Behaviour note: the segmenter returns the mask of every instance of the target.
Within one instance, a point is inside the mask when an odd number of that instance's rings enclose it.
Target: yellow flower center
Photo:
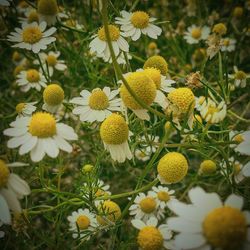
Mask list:
[[[100,134],[102,139],[106,144],[117,145],[121,144],[128,140],[129,131],[128,126],[125,121],[123,117],[117,114],[115,114],[113,113],[105,119],[101,125],[100,130]]]
[[[239,143],[243,142],[244,140],[243,136],[241,135],[243,134],[239,134],[237,135],[232,139],[235,141]]]
[[[223,23],[219,23],[215,25],[214,26],[212,31],[214,31],[212,32],[219,34],[217,35],[222,35],[226,34],[227,30],[227,28]]]
[[[48,105],[55,106],[61,104],[64,98],[64,92],[62,88],[57,84],[50,84],[45,88],[43,92],[43,96],[44,102],[48,104]]]
[[[200,169],[199,169],[202,174],[211,174],[215,172],[217,168],[216,165],[216,163],[214,161],[210,160],[204,160],[200,165]]]
[[[38,14],[36,10],[34,10],[30,12],[27,18],[28,19],[28,23],[37,22],[39,22],[39,18]]]
[[[144,226],[139,232],[137,239],[138,244],[142,250],[160,250],[163,246],[163,237],[161,233],[156,227],[152,226]]]
[[[159,175],[165,182],[170,183],[176,183],[180,181],[186,176],[188,169],[188,163],[185,157],[181,154],[177,152],[170,152],[161,158],[158,164],[157,169]]]
[[[218,112],[219,112],[219,109],[216,107],[210,106],[209,105],[208,110],[204,118],[206,119],[208,116],[209,115],[211,115],[211,117],[208,122],[212,120],[213,115]]]
[[[246,219],[243,213],[238,209],[226,206],[224,207],[217,208],[211,211],[205,218],[203,225],[203,232],[208,241],[214,248],[225,249],[229,249],[233,250],[235,249],[239,249],[239,246],[243,243],[246,238],[247,230],[247,226]]]
[[[56,121],[53,115],[50,114],[45,112],[38,112],[34,114],[33,114],[29,124],[29,132],[34,136],[40,137],[41,138],[45,138],[54,136],[56,133]]]
[[[144,72],[148,77],[152,79],[155,84],[157,89],[160,89],[161,85],[161,73],[159,69],[155,68],[146,68],[144,71]]]
[[[154,198],[150,197],[145,197],[147,198],[142,199],[139,204],[141,209],[144,213],[152,213],[156,208],[156,202]]]
[[[4,187],[7,184],[10,173],[9,169],[3,160],[0,159],[0,189]]]
[[[168,98],[171,103],[176,106],[181,113],[188,113],[186,112],[191,111],[194,109],[195,101],[195,97],[192,91],[188,88],[178,88],[176,89],[175,89],[168,94]]]
[[[156,50],[157,48],[157,44],[154,42],[150,42],[148,46],[148,49],[152,50]]]
[[[161,191],[157,193],[157,196],[160,201],[162,201],[166,202],[170,200],[170,196],[169,196],[168,192],[164,191]]]
[[[12,56],[12,60],[15,62],[17,62],[21,60],[21,56],[19,52],[15,51],[14,52]]]
[[[49,66],[55,66],[57,63],[57,57],[53,55],[48,55],[46,59],[47,62]]]
[[[191,36],[195,39],[199,39],[201,36],[201,29],[199,28],[193,28],[191,32]]]
[[[152,56],[148,58],[144,64],[143,68],[145,69],[148,68],[153,68],[151,67],[159,69],[162,75],[166,75],[168,71],[168,65],[165,59],[161,56],[155,55],[157,56]]]
[[[246,73],[243,71],[237,71],[235,74],[235,79],[241,80],[246,79]]]
[[[120,217],[121,215],[121,211],[119,205],[112,201],[107,200],[100,204],[100,205],[98,208],[98,209],[100,212],[105,214],[103,219],[101,216],[97,216],[97,220],[99,224],[104,225],[108,224],[107,223],[106,219],[113,222],[117,221]]]
[[[108,25],[108,28],[110,36],[111,41],[117,41],[119,39],[120,35],[120,31],[118,27],[114,25]],[[104,27],[103,27],[99,29],[98,34],[99,39],[103,41],[107,41],[107,37],[106,36]]]
[[[241,165],[238,163],[237,163],[233,165],[233,171],[234,175],[238,175],[240,173],[241,169]]]
[[[85,164],[87,165],[84,165],[82,169],[85,173],[89,173],[93,170],[94,166],[90,164]]]
[[[70,27],[75,27],[76,25],[76,24],[75,20],[71,19],[69,19],[66,21],[66,25]]]
[[[109,101],[107,95],[101,89],[97,88],[93,90],[89,98],[89,105],[91,109],[98,110],[104,110],[109,107]]]
[[[40,41],[41,39],[43,34],[42,33],[39,27],[38,26],[36,27],[28,27],[24,28],[23,33],[22,31],[22,36],[23,40],[25,43],[34,44]]]
[[[90,220],[87,216],[83,215],[81,215],[77,218],[76,222],[80,230],[84,230],[88,228],[90,224]]]
[[[38,2],[37,9],[38,13],[42,14],[43,15],[53,16],[57,14],[58,12],[58,8],[57,1],[55,0],[39,0]]]
[[[143,72],[133,72],[135,73],[130,73],[126,78],[127,81],[132,90],[133,90],[138,97],[148,105],[152,104],[155,98],[156,94],[156,86],[151,78],[150,78]],[[120,89],[120,95],[125,105],[129,108],[133,110],[143,109],[142,108],[131,95],[123,83]]]
[[[14,72],[13,71],[14,76],[17,76],[20,72],[24,70],[24,66],[23,65],[19,65],[15,67]]]
[[[228,39],[224,39],[223,41],[223,45],[227,47],[230,45],[230,40]]]
[[[234,8],[233,12],[233,16],[237,18],[241,17],[243,14],[243,8],[239,6],[238,6]]]
[[[99,188],[96,192],[95,195],[97,197],[105,195],[106,192],[103,190]]]
[[[31,70],[27,70],[26,75],[27,82],[28,81],[31,83],[35,83],[39,81],[40,79],[40,75],[38,71],[34,69],[29,69]]]
[[[131,20],[131,22],[136,28],[143,29],[147,27],[149,23],[149,16],[146,12],[142,11],[137,11],[133,13],[130,20]]]
[[[22,113],[23,110],[25,106],[25,103],[20,103],[16,105],[16,111],[18,114]]]

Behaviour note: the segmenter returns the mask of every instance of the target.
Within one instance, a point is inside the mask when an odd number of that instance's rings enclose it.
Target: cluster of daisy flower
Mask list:
[[[7,235],[6,249],[13,248],[13,238],[26,248],[29,241],[42,241],[38,245],[34,242],[28,247],[35,248],[47,243],[49,248],[75,248],[94,249],[97,243],[102,249],[183,250],[202,250],[215,249],[244,250],[250,247],[249,179],[250,175],[249,78],[247,71],[247,50],[241,49],[250,35],[248,24],[243,19],[249,15],[250,1],[225,7],[225,13],[207,3],[204,11],[194,0],[188,0],[182,3],[167,1],[147,3],[142,1],[126,2],[121,11],[121,3],[103,0],[66,3],[54,0],[22,1],[0,0],[0,35],[4,43],[0,47],[3,60],[12,59],[3,68],[3,83],[0,94],[2,113],[1,132],[3,136],[0,159],[0,240]],[[61,239],[67,227],[72,241]],[[49,231],[40,235],[32,231],[45,229]],[[13,73],[12,77],[8,74],[10,66]],[[16,235],[10,233],[10,224]]]

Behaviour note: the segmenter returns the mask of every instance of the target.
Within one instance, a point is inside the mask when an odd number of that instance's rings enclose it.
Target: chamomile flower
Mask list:
[[[171,86],[176,82],[174,80],[168,79],[167,80],[166,76],[162,75],[160,70],[156,68],[152,67],[148,67],[143,70],[144,69],[139,69],[136,71],[140,72],[144,72],[148,77],[152,79],[156,86],[157,90],[156,96],[154,102],[159,104],[164,110],[167,106],[166,95],[165,97],[164,93],[168,93],[175,89]]]
[[[136,197],[134,201],[134,204],[130,206],[129,211],[130,215],[135,217],[135,219],[140,219],[144,221],[146,221],[151,217],[160,217],[158,213],[159,202],[154,195],[149,195],[151,194],[146,195],[143,193],[139,193]]]
[[[232,74],[228,74],[228,76],[229,78],[234,80],[234,83],[235,87],[239,87],[244,88],[246,87],[247,79],[249,79],[250,78],[250,74],[246,74],[244,71],[240,70],[235,66],[234,67],[234,72],[236,73]]]
[[[25,196],[29,195],[31,191],[29,185],[22,179],[17,175],[13,173],[11,173],[9,167],[19,167],[24,166],[27,164],[17,163],[11,164],[7,164],[2,160],[0,160],[0,206],[1,210],[0,217],[0,221],[1,221],[6,224],[11,224],[11,220],[10,209],[14,212],[21,212],[21,206],[19,200],[20,199],[21,199]]]
[[[234,141],[238,143],[236,146],[232,146],[236,152],[240,152],[238,153],[245,155],[249,155],[250,157],[250,131],[246,131],[241,133],[234,132],[236,131],[231,131],[229,134],[229,138]]]
[[[156,95],[156,86],[152,79],[147,76],[145,72],[134,72],[126,75],[125,78],[127,82],[130,87],[134,92],[142,101],[148,105],[151,105],[155,99]],[[132,96],[124,84],[122,84],[120,88],[120,95],[124,106],[130,109],[134,112],[136,116],[143,120],[149,120],[150,118],[147,112],[147,110],[143,109]]]
[[[39,71],[35,69],[27,69],[29,70],[24,70],[20,72],[17,76],[17,81],[16,79],[17,85],[21,87],[21,91],[26,92],[33,88],[34,88],[38,91],[40,91],[43,86],[44,88],[47,86],[45,77],[43,76],[42,72]]]
[[[166,76],[168,72],[168,64],[164,58],[162,56],[158,55],[156,55],[149,57],[145,62],[143,68],[144,69],[151,68],[155,68],[159,70],[160,70],[161,74],[161,75]]]
[[[129,135],[129,129],[127,124],[122,116],[113,113],[106,118],[101,125],[100,130],[100,132],[101,138],[104,144],[104,147],[110,152],[111,156],[112,159],[121,163],[125,161],[127,157],[128,160],[132,159],[132,154],[129,147],[128,143]]]
[[[59,9],[58,8],[57,1],[55,0],[39,0],[37,4],[37,11],[39,15],[39,20],[41,21],[45,21],[50,27],[50,25],[54,25],[56,22]]]
[[[51,51],[47,54],[42,52],[38,54],[43,65],[44,70],[45,69],[47,68],[46,64],[48,65],[49,75],[52,76],[54,71],[55,70],[60,71],[64,71],[68,68],[67,67],[64,60],[58,60],[59,56],[60,56],[60,52],[59,51],[55,52]],[[39,61],[37,60],[35,60],[34,63],[35,64],[39,65]]]
[[[243,249],[243,245],[247,250],[250,245],[249,237],[247,240],[247,236],[250,232],[248,225],[250,225],[250,215],[249,211],[241,211],[243,204],[243,198],[234,194],[230,195],[223,204],[217,193],[206,193],[201,187],[191,188],[188,194],[190,200],[193,204],[187,204],[177,201],[172,201],[169,207],[177,216],[177,217],[168,218],[167,223],[170,229],[178,233],[175,237],[173,242],[176,249]]]
[[[46,111],[50,112],[51,113],[56,113],[57,111],[60,107],[64,99],[64,90],[57,84],[50,84],[44,89],[43,93],[43,97],[44,103],[42,108]]]
[[[116,98],[119,92],[119,90],[115,90],[111,91],[109,87],[104,87],[103,89],[97,88],[93,90],[90,92],[86,90],[81,91],[80,94],[81,97],[76,97],[74,98],[69,102],[78,105],[77,107],[72,110],[73,114],[78,115],[79,115],[81,121],[87,121],[92,122],[96,121],[101,122],[111,114],[115,111],[121,111],[121,102],[120,98]]]
[[[56,31],[56,27],[52,27],[46,31],[45,30],[47,25],[46,22],[42,22],[39,24],[36,22],[34,22],[30,24],[26,23],[22,23],[22,29],[18,28],[15,29],[15,32],[11,32],[9,36],[8,34],[7,40],[15,43],[17,44],[12,45],[12,47],[21,48],[33,51],[35,53],[39,53],[41,49],[42,50],[48,49],[47,48],[47,46],[56,40],[56,38],[51,36]]]
[[[222,52],[226,51],[231,52],[235,50],[236,39],[235,41],[235,39],[227,38],[223,38],[225,39],[221,39],[221,51],[224,51]]]
[[[145,161],[149,160],[150,159],[150,155],[152,154],[151,148],[149,145],[148,147],[140,149],[136,149],[135,152],[135,156],[138,160]]]
[[[137,236],[137,242],[141,250],[154,250],[169,249],[173,249],[172,246],[170,239],[172,238],[172,233],[167,224],[162,224],[158,226],[158,221],[155,217],[151,217],[145,222],[141,220],[137,219],[132,220],[131,222],[133,226],[139,230],[140,230]]]
[[[86,208],[84,209],[78,209],[77,211],[71,212],[73,213],[69,216],[67,218],[69,222],[70,229],[68,230],[72,231],[72,236],[74,239],[78,237],[82,238],[86,237],[85,239],[86,241],[89,237],[89,234],[90,232],[95,230],[98,224],[97,223],[95,215],[89,211],[90,210]]]
[[[31,159],[35,162],[41,161],[46,154],[50,157],[55,158],[59,155],[59,149],[60,149],[69,153],[72,152],[72,146],[66,140],[77,140],[77,135],[72,128],[67,125],[62,123],[58,123],[53,115],[49,113],[45,112],[36,112],[30,117],[22,117],[18,119],[10,124],[11,128],[6,129],[3,133],[8,136],[13,137],[7,143],[8,148],[15,148],[19,147],[19,154],[22,155],[30,152]]]
[[[96,35],[93,36],[94,39],[91,41],[89,46],[90,48],[90,52],[92,53],[96,53],[96,56],[104,59],[105,61],[112,62],[111,58],[111,54],[108,46],[107,39],[105,32],[104,27],[101,27]],[[112,46],[116,57],[119,58],[122,53],[125,52],[129,52],[129,46],[126,40],[124,39],[122,34],[117,26],[109,24],[108,28],[109,32],[111,41],[112,41]]]
[[[218,104],[215,103],[212,99],[208,97],[207,99],[204,98],[199,100],[199,102],[201,105],[199,109],[200,109],[200,113],[202,117],[205,121],[213,124],[218,123],[223,120],[226,116],[227,112],[227,107],[224,101],[222,101]]]
[[[166,154],[160,159],[160,160],[157,166],[158,178],[161,184],[168,184],[180,182],[186,175],[188,170],[188,163],[185,157],[185,156],[180,153],[176,152],[170,152]]]
[[[121,25],[121,30],[122,30],[125,37],[130,37],[134,41],[138,40],[141,36],[141,34],[143,34],[149,36],[150,38],[157,39],[157,37],[161,35],[162,31],[162,29],[152,23],[156,20],[156,18],[150,17],[147,12],[142,11],[128,12],[124,10],[120,12],[120,13],[122,17],[118,17],[114,18],[116,19],[115,23]]]
[[[192,44],[196,44],[200,42],[198,41],[205,40],[208,38],[210,32],[210,28],[206,26],[200,27],[195,25],[191,25],[193,26],[188,27],[187,32],[185,32],[184,39],[188,42],[186,43]]]
[[[24,12],[24,16],[26,17],[19,17],[19,21],[22,23],[29,23],[27,24],[35,22],[39,23],[39,17],[37,12],[36,9],[32,8],[28,8],[27,11]]]
[[[141,146],[146,147],[144,146],[149,145],[150,148],[152,153],[153,153],[157,150],[159,141],[159,136],[155,136],[151,134],[147,134],[147,136],[143,136],[137,140],[139,140]]]
[[[33,105],[37,103],[38,102],[32,102],[28,103],[18,103],[16,106],[16,112],[18,115],[18,117],[27,116],[31,116],[32,114],[36,109],[37,108]]]

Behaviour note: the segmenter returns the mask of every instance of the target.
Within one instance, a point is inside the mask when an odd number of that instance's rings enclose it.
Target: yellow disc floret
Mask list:
[[[114,25],[108,25],[108,28],[110,36],[111,41],[117,41],[119,39],[120,35],[120,31],[118,27]],[[106,36],[104,27],[103,27],[98,30],[98,35],[99,39],[103,41],[107,41],[107,37]]]
[[[41,138],[45,138],[54,136],[56,133],[56,121],[53,115],[50,114],[45,112],[38,112],[34,114],[33,114],[30,121],[29,126],[29,132],[34,136],[40,137]]]
[[[145,69],[149,67],[149,68],[153,67],[159,69],[162,75],[166,75],[168,71],[168,65],[165,59],[161,56],[155,55],[156,56],[152,56],[148,58],[144,64],[143,68]]]
[[[216,163],[214,161],[210,160],[204,160],[200,165],[199,172],[202,174],[211,174],[215,172],[217,168]]]
[[[48,66],[52,66],[52,67],[56,65],[57,63],[57,57],[53,55],[48,55],[46,59],[46,61],[48,64]]]
[[[98,88],[97,88],[93,90],[89,98],[89,105],[91,109],[98,110],[104,110],[109,107],[109,101],[107,95],[106,96],[105,92]]]
[[[159,69],[155,68],[146,68],[144,71],[144,72],[148,77],[152,79],[155,84],[157,89],[160,89],[161,85],[161,73]]]
[[[25,107],[25,103],[20,103],[16,105],[16,111],[18,114],[22,113],[22,112]]]
[[[57,14],[58,12],[58,8],[57,1],[55,0],[39,0],[38,2],[37,9],[38,13],[43,14],[41,15],[53,16]]]
[[[219,23],[215,25],[214,26],[212,30],[213,32],[219,35],[223,35],[226,34],[227,30],[227,28],[223,23]]]
[[[235,75],[235,79],[240,80],[246,79],[247,76],[245,72],[240,70],[236,72]]]
[[[188,169],[188,163],[185,157],[181,154],[177,152],[170,152],[161,158],[158,164],[157,169],[159,176],[167,183],[176,183],[180,181],[186,176]]]
[[[161,233],[156,227],[152,226],[144,226],[139,232],[137,239],[138,244],[142,250],[160,250],[163,246],[163,237]]]
[[[103,216],[97,216],[97,220],[99,224],[104,225],[108,224],[107,223],[107,219],[108,220],[112,222],[113,222],[117,221],[120,217],[121,216],[121,212],[120,208],[118,204],[112,201],[108,200],[100,204],[100,205],[98,208],[101,213],[105,213],[104,214]],[[102,218],[103,217],[105,218]]]
[[[151,78],[150,78],[143,72],[133,72],[135,73],[131,73],[125,78],[128,83],[130,87],[134,92],[142,101],[148,105],[152,104],[156,96],[156,86]],[[131,95],[123,83],[120,89],[120,95],[125,105],[129,108],[133,110],[143,109],[142,108]]]
[[[28,71],[27,69],[26,76],[27,81],[31,82],[29,83],[34,83],[39,81],[40,79],[40,75],[38,71],[34,69],[29,69]]]
[[[243,134],[236,134],[238,135],[234,136],[233,141],[237,141],[235,142],[240,143],[244,141],[244,139],[242,135]]]
[[[6,165],[4,161],[0,159],[0,189],[4,187],[7,184],[10,173],[8,166]]]
[[[90,219],[85,215],[81,215],[77,218],[76,222],[80,230],[83,230],[88,228],[90,224]]]
[[[28,27],[24,28],[23,33],[22,31],[22,36],[23,40],[25,43],[34,44],[40,41],[42,37],[43,34],[42,33],[39,27],[37,27],[31,26],[33,27]]]
[[[179,88],[175,89],[168,94],[168,100],[177,108],[180,113],[186,113],[193,110],[195,103],[195,97],[192,91],[188,88],[184,88]]]
[[[39,22],[39,18],[38,14],[36,10],[34,10],[30,12],[27,18],[28,19],[28,23],[37,22]]]
[[[147,198],[143,198],[140,202],[139,204],[141,209],[144,213],[152,213],[156,208],[156,202],[154,198],[150,197],[145,197]]]
[[[156,50],[157,48],[157,44],[154,42],[150,42],[148,46],[148,49],[151,50]]]
[[[44,102],[48,104],[48,105],[55,106],[61,104],[64,98],[64,92],[62,88],[57,84],[50,84],[45,88],[43,92],[43,96]]]
[[[136,11],[135,13],[134,11],[130,19],[131,23],[135,26],[134,27],[141,29],[143,29],[147,27],[149,23],[149,16],[146,12],[142,11]]]
[[[238,249],[245,240],[247,233],[247,224],[245,216],[239,209],[231,207],[226,206],[224,207],[217,208],[211,211],[205,218],[203,225],[203,232],[208,241],[214,248],[232,250]]]
[[[243,8],[239,6],[238,6],[234,8],[233,12],[233,16],[237,18],[240,18],[243,14]]]
[[[234,175],[238,175],[241,171],[241,164],[240,163],[237,163],[233,164],[233,173]]]
[[[193,28],[191,32],[191,36],[195,39],[199,39],[201,36],[201,29],[199,28]]]
[[[170,200],[170,196],[169,196],[168,192],[164,191],[159,191],[157,194],[158,199],[161,201],[162,201],[166,202]]]
[[[14,51],[12,55],[12,60],[15,62],[19,62],[21,59],[22,58],[19,52],[18,51]]]
[[[102,139],[106,144],[117,145],[121,144],[128,140],[129,131],[128,126],[123,117],[117,114],[112,114],[106,118],[101,125],[100,130],[100,134]]]

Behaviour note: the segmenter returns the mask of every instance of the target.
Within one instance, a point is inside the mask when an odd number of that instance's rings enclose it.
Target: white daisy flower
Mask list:
[[[83,30],[84,28],[84,26],[78,23],[78,21],[74,19],[68,19],[68,20],[64,22],[64,24],[65,26],[73,28],[79,30]],[[63,27],[61,27],[65,29],[67,28]]]
[[[124,10],[120,12],[120,13],[122,17],[118,17],[114,18],[116,19],[115,23],[121,25],[121,30],[123,31],[123,35],[126,37],[130,37],[134,41],[138,40],[142,34],[149,36],[150,38],[157,39],[157,37],[161,35],[162,31],[162,29],[152,23],[156,20],[156,18],[150,17],[146,12],[142,11],[128,12]]]
[[[39,22],[39,17],[37,12],[36,9],[32,8],[28,8],[24,13],[24,16],[26,17],[20,17],[18,18],[21,24],[22,23],[29,23],[27,24],[34,22],[40,23]]]
[[[55,37],[51,37],[52,34],[55,33],[56,29],[55,27],[52,27],[46,31],[45,30],[47,25],[46,22],[42,22],[39,24],[36,22],[34,22],[30,24],[26,23],[22,23],[22,29],[18,28],[15,28],[15,32],[11,32],[9,36],[8,34],[7,40],[15,43],[17,43],[11,46],[13,47],[22,48],[33,51],[35,53],[39,53],[41,49],[42,50],[45,50],[49,44],[57,40],[56,39]]]
[[[171,201],[176,200],[174,195],[173,197],[173,194],[176,192],[173,190],[169,190],[168,187],[159,186],[157,187],[153,186],[152,189],[152,191],[149,191],[148,194],[158,200],[159,205],[159,209],[158,214],[160,211],[160,217],[164,217],[165,208],[166,208]]]
[[[175,237],[174,240],[175,249],[189,250],[194,249],[206,250],[213,249],[249,249],[250,245],[250,241],[249,237],[250,233],[250,228],[246,226],[250,225],[250,211],[241,211],[243,204],[243,198],[234,194],[230,195],[223,204],[217,193],[207,193],[200,187],[190,189],[189,194],[189,198],[192,204],[186,204],[178,201],[174,201],[169,205],[170,209],[178,216],[167,219],[167,223],[170,229],[178,233]]]
[[[244,71],[240,70],[235,66],[234,67],[234,72],[236,73],[232,74],[228,74],[229,79],[233,79],[234,80],[234,84],[236,87],[240,87],[242,88],[246,87],[247,79],[250,78],[250,74],[246,74]]]
[[[78,209],[78,211],[74,211],[71,215],[67,217],[68,221],[69,221],[70,231],[73,231],[72,236],[74,239],[78,237],[83,238],[84,236],[86,237],[85,240],[88,240],[90,236],[89,234],[94,231],[97,226],[97,223],[95,215],[85,208],[86,209]]]
[[[210,32],[210,28],[206,26],[200,27],[195,25],[191,25],[193,26],[188,27],[187,32],[185,32],[184,39],[188,42],[186,43],[192,44],[196,44],[200,42],[198,41],[205,40],[208,38]]]
[[[31,116],[32,114],[36,109],[37,108],[33,105],[37,103],[38,102],[32,102],[28,103],[18,103],[16,106],[16,111],[18,115],[18,117],[27,116]]]
[[[246,131],[241,133],[239,133],[235,131],[230,131],[229,136],[230,139],[237,142],[239,144],[232,146],[236,152],[240,152],[238,153],[245,155],[249,155],[250,157],[250,131]]]
[[[50,26],[55,24],[57,20],[59,9],[56,0],[39,0],[37,4],[37,11],[39,15],[39,19],[40,21],[44,21]]]
[[[144,222],[148,220],[151,217],[155,217],[160,218],[162,214],[158,213],[159,201],[155,198],[157,197],[148,194],[148,195],[143,194],[145,193],[139,193],[136,197],[134,201],[134,204],[130,206],[129,211],[130,211],[130,215],[135,217],[135,219],[140,219],[144,221]]]
[[[152,79],[155,84],[157,89],[156,96],[154,102],[159,104],[163,109],[166,109],[167,105],[167,101],[166,97],[164,93],[168,93],[175,89],[171,86],[176,82],[174,80],[168,79],[167,78],[167,77],[161,74],[160,70],[152,67],[151,67],[144,69],[139,69],[135,71],[143,71],[148,77]],[[127,75],[126,73],[125,76]]]
[[[45,112],[36,112],[30,117],[22,117],[18,119],[10,124],[11,128],[6,129],[3,133],[8,136],[13,137],[7,143],[8,148],[16,148],[20,146],[19,150],[19,154],[23,155],[29,152],[31,157],[32,161],[36,162],[41,161],[46,154],[50,157],[55,158],[59,155],[59,149],[60,149],[69,153],[72,152],[72,146],[66,140],[77,140],[78,136],[71,127],[65,124],[61,123],[57,123],[55,117],[49,113]]]
[[[2,6],[6,7],[10,6],[10,2],[11,4],[12,0],[0,0],[0,6]]]
[[[173,249],[172,244],[170,240],[172,237],[172,233],[167,224],[162,224],[158,226],[157,227],[158,221],[155,217],[151,217],[145,222],[141,220],[137,219],[132,220],[131,222],[134,227],[140,230],[137,237],[137,241],[141,250],[145,249],[149,249],[151,250],[156,249],[160,250],[161,249]]]
[[[104,87],[103,89],[97,88],[93,90],[90,92],[86,90],[81,91],[80,95],[82,96],[80,97],[76,97],[69,101],[69,102],[80,106],[73,109],[72,113],[76,115],[79,115],[81,121],[87,121],[92,122],[96,121],[101,122],[111,114],[115,111],[121,111],[121,98],[116,98],[117,94],[118,96],[119,90],[115,90],[111,91],[109,87]]]
[[[119,162],[120,163],[124,162],[127,159],[132,159],[132,154],[129,147],[128,143],[129,135],[129,129],[127,124],[123,117],[117,114],[113,113],[106,118],[101,125],[100,130],[100,135],[105,147],[110,153],[112,159]]]
[[[51,51],[47,54],[42,52],[38,54],[39,57],[43,65],[43,68],[46,69],[48,64],[48,72],[50,76],[52,76],[55,69],[56,70],[60,71],[64,71],[68,68],[67,67],[64,60],[58,60],[59,55],[60,57],[60,53],[59,51],[55,52]],[[37,60],[35,60],[34,63],[35,64],[39,65],[39,61]]]
[[[231,52],[235,50],[236,41],[235,39],[225,38],[223,39],[221,39],[221,51],[224,51],[222,52],[226,51]]]
[[[223,120],[226,116],[227,112],[227,107],[224,101],[221,101],[221,103],[217,105],[212,99],[208,97],[207,99],[204,98],[200,108],[200,113],[202,117],[205,121],[213,124],[218,123]]]
[[[149,145],[148,147],[140,149],[136,149],[135,152],[135,156],[138,160],[145,161],[146,161],[150,159],[151,152],[152,154],[151,148]]]
[[[25,12],[29,11],[29,9],[34,9],[24,0],[20,0],[22,1],[19,1],[17,8],[17,10],[20,15],[25,14]]]
[[[16,167],[25,166],[28,164],[16,162],[18,163],[7,164],[2,160],[0,160],[0,221],[1,221],[6,224],[11,224],[11,220],[10,209],[14,212],[20,212],[22,211],[19,199],[21,199],[25,196],[29,195],[31,191],[29,185],[22,179],[17,175],[13,173],[10,172],[9,167]]]
[[[104,27],[103,27],[99,29],[97,34],[92,37],[95,38],[91,41],[89,46],[90,48],[90,53],[96,53],[96,56],[104,59],[104,61],[112,62],[111,57],[110,51],[108,45]],[[110,25],[108,26],[111,42],[112,40],[112,46],[116,57],[119,58],[120,55],[124,52],[129,52],[129,45],[125,39],[123,37],[118,27],[114,25]]]
[[[16,79],[17,85],[21,87],[21,91],[26,92],[30,90],[31,88],[35,88],[38,91],[40,91],[42,87],[46,87],[47,86],[46,81],[46,79],[41,72],[35,69],[30,69],[22,71],[17,75],[17,81]]]
[[[144,146],[149,145],[150,149],[151,149],[151,153],[153,153],[157,150],[158,146],[157,144],[159,143],[159,136],[155,136],[151,134],[147,134],[147,136],[143,136],[140,138],[139,139],[140,145]]]

